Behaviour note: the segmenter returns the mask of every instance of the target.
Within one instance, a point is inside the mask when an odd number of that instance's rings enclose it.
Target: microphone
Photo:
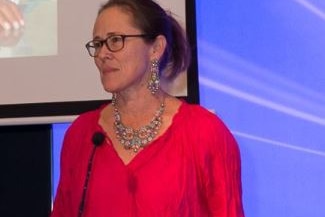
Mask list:
[[[103,144],[103,143],[105,139],[105,135],[101,132],[95,132],[92,137],[92,142],[94,146],[93,147],[88,163],[86,176],[84,184],[83,189],[81,200],[79,205],[78,216],[79,217],[81,217],[83,213],[85,205],[85,199],[88,187],[89,180],[91,173],[93,161],[96,149],[98,147]]]
[[[95,146],[96,147],[100,146],[104,141],[105,137],[105,135],[101,132],[98,132],[94,133],[94,134],[92,138],[92,141]]]

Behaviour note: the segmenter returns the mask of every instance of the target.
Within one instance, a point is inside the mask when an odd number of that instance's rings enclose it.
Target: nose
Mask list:
[[[113,54],[107,47],[105,43],[99,48],[97,57],[99,58],[103,58],[104,59],[106,58],[110,59],[112,58],[112,54]]]

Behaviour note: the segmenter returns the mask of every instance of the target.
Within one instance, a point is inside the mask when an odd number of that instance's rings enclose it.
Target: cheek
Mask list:
[[[128,74],[133,77],[142,77],[146,74],[147,70],[146,60],[145,59],[133,56],[132,60],[130,59],[126,62],[124,63],[126,63],[123,68],[123,71],[127,74]]]
[[[123,63],[124,63],[123,66],[125,70],[130,71],[137,74],[142,74],[146,72],[148,67],[149,58],[147,54],[144,52],[132,52],[125,56]]]

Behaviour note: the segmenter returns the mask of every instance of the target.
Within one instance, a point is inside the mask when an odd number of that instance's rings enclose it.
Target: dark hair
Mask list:
[[[167,41],[167,46],[163,55],[160,61],[160,71],[162,72],[162,76],[168,79],[173,79],[181,72],[187,69],[190,63],[191,51],[186,35],[183,29],[171,14],[163,9],[153,0],[110,0],[100,7],[98,14],[99,14],[106,9],[115,6],[121,7],[121,8],[131,12],[134,17],[134,22],[137,27],[142,30],[144,34],[152,35],[153,37],[146,38],[147,42],[153,42],[158,35],[164,35]]]

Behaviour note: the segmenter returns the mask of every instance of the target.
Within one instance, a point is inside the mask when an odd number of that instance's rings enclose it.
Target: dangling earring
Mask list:
[[[155,59],[151,61],[151,68],[150,66],[151,75],[150,79],[149,79],[147,88],[149,89],[152,94],[154,94],[158,91],[160,87],[159,70],[159,61]]]

